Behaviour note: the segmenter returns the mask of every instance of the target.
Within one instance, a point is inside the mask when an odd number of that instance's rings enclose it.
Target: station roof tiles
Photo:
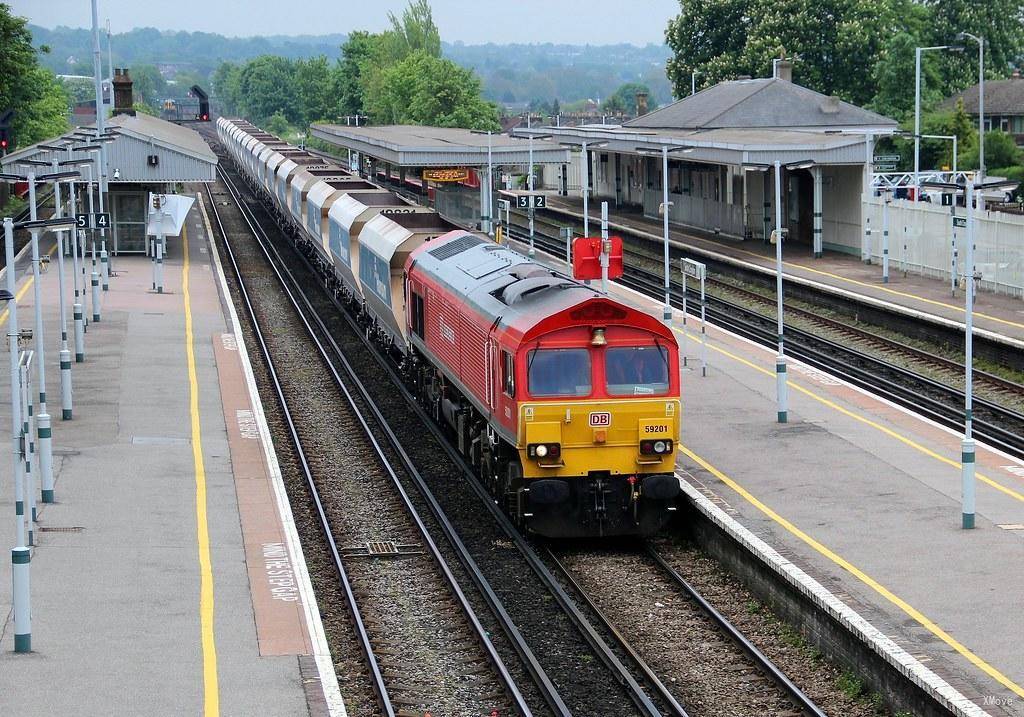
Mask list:
[[[761,128],[784,129],[837,129],[858,127],[885,128],[898,126],[896,121],[873,112],[782,79],[769,78],[747,80],[725,81],[625,123],[623,127],[638,128],[690,129],[746,129]]]
[[[310,129],[312,135],[331,143],[400,166],[420,167],[439,166],[487,166],[488,135],[475,133],[467,129],[410,125],[356,126],[325,124],[313,124]],[[493,164],[526,164],[528,160],[528,145],[522,139],[502,134],[494,133],[489,137]],[[568,162],[568,149],[551,142],[536,140],[533,147],[534,163],[539,164]]]
[[[985,107],[986,115],[1001,115],[1005,116],[1024,115],[1024,78],[1016,77],[1010,79],[1000,80],[985,80]],[[979,88],[976,84],[947,99],[939,106],[943,109],[950,110],[954,109],[958,99],[963,98],[965,111],[970,114],[977,115],[979,110]]]

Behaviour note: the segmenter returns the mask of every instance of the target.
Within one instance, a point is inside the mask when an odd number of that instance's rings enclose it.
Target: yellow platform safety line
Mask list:
[[[200,571],[200,615],[203,664],[204,706],[204,717],[216,717],[219,713],[219,692],[214,625],[214,591],[207,511],[207,491],[199,408],[199,393],[196,366],[189,280],[190,267],[187,229],[183,224],[181,238],[183,250],[182,288],[184,304],[186,347],[190,396],[191,431],[196,490],[196,512],[198,552]]]
[[[784,261],[783,266],[800,269],[816,274],[859,286],[884,292],[890,294],[957,311],[961,314],[965,313],[965,307],[959,305],[922,297],[890,288],[876,285],[818,269],[802,264],[790,261]],[[973,315],[995,322],[1018,328],[1024,329],[1024,324],[1004,319],[975,311]],[[734,249],[738,253],[764,260],[765,256],[748,250],[740,249]]]
[[[961,463],[944,456],[909,438],[860,414],[845,408],[830,400],[794,382],[790,379],[787,383],[796,390],[826,406],[848,417],[873,428],[898,441],[930,457],[954,468],[961,471]],[[1016,500],[1024,502],[1024,493],[1008,487],[980,472],[976,472],[977,479],[998,491]],[[738,355],[709,343],[709,348],[766,375],[774,377],[776,372],[764,368]],[[699,340],[698,336],[687,334],[692,338]],[[681,333],[680,329],[674,330]]]
[[[720,480],[766,516],[826,558],[848,572],[901,610],[985,673],[1019,696],[1024,697],[1024,688],[1014,682],[958,641],[918,610],[859,568],[809,535],[761,501],[742,486],[684,445],[679,444],[679,449],[692,460]]]

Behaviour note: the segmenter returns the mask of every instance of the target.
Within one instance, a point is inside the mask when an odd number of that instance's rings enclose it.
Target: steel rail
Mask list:
[[[688,713],[672,694],[653,670],[626,639],[607,615],[600,608],[586,592],[578,582],[567,567],[562,563],[551,548],[547,546],[546,553],[566,583],[581,597],[587,606],[601,621],[605,630],[612,634],[622,648],[628,655],[636,667],[643,675],[648,684],[656,691],[663,702],[668,706],[670,713],[676,717],[688,717]]]
[[[825,713],[801,689],[737,628],[713,606],[649,544],[645,546],[647,553],[707,616],[746,653],[760,671],[780,687],[796,705],[810,717],[826,717]]]
[[[631,700],[649,717],[658,717],[663,713],[655,706],[639,684],[572,601],[536,552],[495,503],[493,497],[479,482],[472,469],[444,436],[437,424],[430,418],[408,390],[390,362],[380,354],[379,349],[366,337],[365,332],[339,302],[331,296],[332,301],[340,313],[356,332],[383,369],[388,373],[397,389],[417,416],[438,440],[448,455],[462,471],[472,489],[508,537],[513,542],[528,565],[576,627],[578,631],[628,694]]]
[[[362,410],[357,405],[353,395],[329,354],[333,353],[339,360],[378,424],[385,426],[377,408],[369,398],[368,393],[313,308],[262,228],[243,200],[237,188],[219,167],[222,180],[236,202],[268,262],[331,373],[336,384],[347,400],[421,534],[483,645],[501,680],[506,686],[520,714],[530,716],[532,712],[496,650],[462,589],[409,497]],[[451,525],[388,426],[385,431],[389,441],[402,460],[403,466],[425,496],[433,514],[464,566],[492,609],[502,613],[515,633],[515,629],[496,595],[485,580]],[[558,715],[567,715],[568,711],[555,691],[551,704]],[[331,349],[330,353],[314,327],[314,323]],[[548,680],[542,671],[535,677],[542,682]],[[357,613],[354,600],[349,596],[353,612]],[[366,633],[360,622],[360,638]],[[524,642],[527,658],[533,658]],[[363,648],[373,651],[368,641]],[[337,551],[331,539],[332,551]],[[554,690],[553,686],[547,681],[548,688]],[[386,689],[381,681],[381,689]]]
[[[921,414],[955,431],[962,426],[963,391],[839,343],[793,327],[786,327],[787,353],[820,370],[830,373],[859,387]],[[974,433],[985,442],[1016,457],[1024,458],[1024,436],[999,423],[1024,426],[1024,415],[983,398],[975,397]],[[707,313],[710,323],[718,325],[764,346],[774,346],[777,342],[776,331],[761,325],[772,319],[745,307],[715,296],[707,296]],[[661,276],[634,266],[628,266],[620,283],[659,300],[664,290]],[[535,246],[559,258],[565,248],[545,237],[535,236]],[[671,288],[671,299],[674,307],[682,308],[681,286],[673,281]],[[688,314],[696,314],[700,309],[696,301],[687,300]],[[922,388],[946,398],[941,400],[922,394]],[[883,372],[900,379],[904,383],[881,377]],[[821,346],[820,351],[807,344]]]

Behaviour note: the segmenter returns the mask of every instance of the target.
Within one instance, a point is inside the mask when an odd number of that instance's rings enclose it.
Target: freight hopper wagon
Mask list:
[[[680,487],[673,470],[680,419],[678,349],[673,333],[654,317],[610,299],[591,288],[541,266],[501,246],[464,231],[452,231],[413,250],[405,266],[405,327],[408,337],[406,371],[418,395],[439,422],[452,430],[458,448],[478,469],[509,514],[534,533],[555,537],[649,534],[663,525],[670,516]]]

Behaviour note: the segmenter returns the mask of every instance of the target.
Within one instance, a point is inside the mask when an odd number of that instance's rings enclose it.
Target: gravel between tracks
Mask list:
[[[473,556],[572,712],[579,715],[609,715],[622,716],[636,714],[637,709],[597,658],[575,628],[537,581],[517,550],[479,504],[479,500],[462,478],[460,468],[450,460],[435,439],[410,412],[406,401],[394,388],[388,376],[323,291],[311,291],[308,296],[370,392],[372,398],[392,427]],[[312,286],[320,283],[300,261],[290,244],[270,229],[272,222],[259,208],[253,207],[301,285]],[[536,715],[547,712],[546,706],[530,701]],[[512,659],[502,652],[508,665]]]
[[[344,561],[394,703],[439,715],[485,715],[510,703],[476,637],[429,555],[353,415],[311,347],[291,307],[286,305],[276,280],[236,211],[221,211],[261,325],[274,328],[264,332],[339,547],[361,546],[378,539],[416,547],[416,553],[396,558],[348,557]],[[346,606],[309,497],[307,486],[275,399],[264,364],[259,362],[257,380],[268,414],[286,483],[315,580],[318,598],[348,709],[358,715],[379,713]],[[244,332],[252,354],[258,356],[248,325]]]

